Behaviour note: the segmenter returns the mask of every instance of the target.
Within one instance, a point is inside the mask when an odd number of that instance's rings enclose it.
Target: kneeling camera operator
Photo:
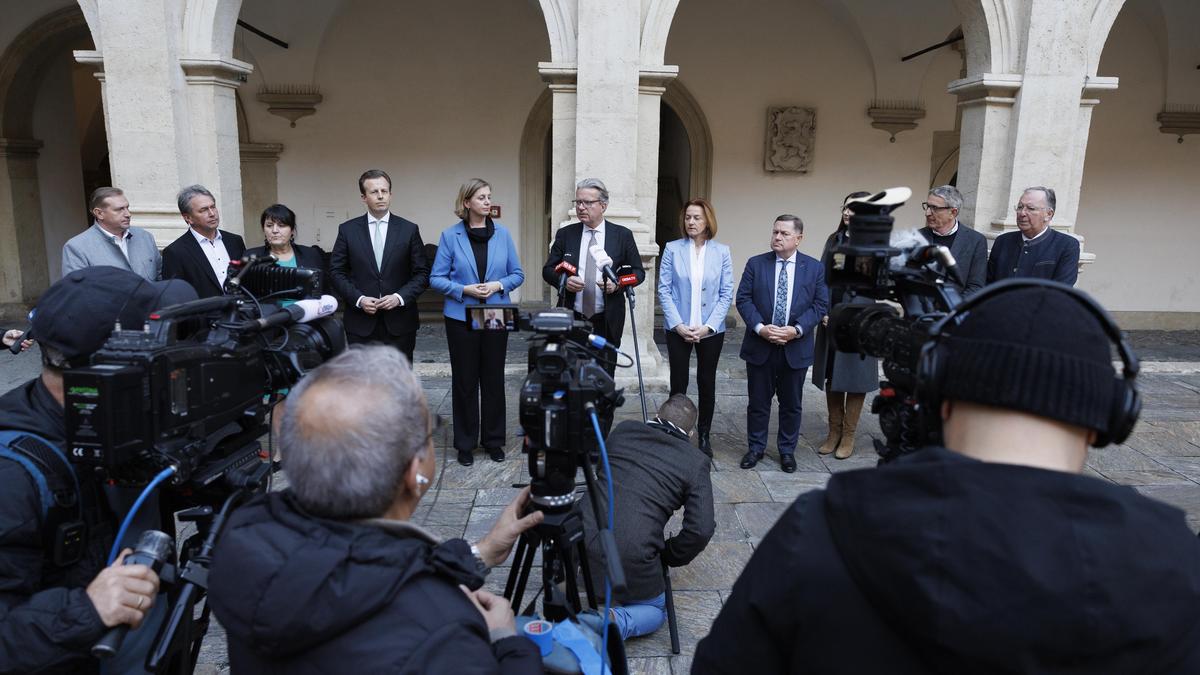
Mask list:
[[[207,623],[207,608],[195,622],[192,610],[204,594],[207,557],[224,516],[244,494],[262,487],[273,466],[262,459],[258,438],[266,434],[271,407],[308,370],[344,348],[344,334],[337,320],[326,317],[337,306],[331,297],[301,300],[284,311],[270,300],[306,298],[318,287],[317,271],[267,269],[273,258],[248,258],[231,264],[224,296],[200,300],[184,281],[149,282],[121,269],[99,266],[72,272],[47,290],[33,313],[29,335],[42,347],[43,375],[4,396],[0,405],[0,477],[4,482],[0,548],[0,576],[5,588],[0,636],[0,671],[95,671],[103,658],[107,671],[191,669]],[[199,532],[183,545],[177,562],[173,537],[176,510],[179,520],[196,522]],[[158,596],[160,580],[171,596]]]
[[[1089,450],[1125,442],[1139,417],[1138,360],[1107,312],[1082,291],[1047,280],[1015,279],[991,285],[932,320],[914,311],[904,319],[867,309],[840,325],[840,336],[881,358],[914,413],[901,449],[880,467],[836,473],[825,488],[800,495],[760,543],[695,655],[693,672],[1081,673],[1200,673],[1200,545],[1180,510],[1103,479],[1083,475]],[[898,298],[907,310],[918,306],[902,290],[940,285],[918,268],[886,268],[887,250],[872,244],[844,250],[839,271],[874,298]],[[878,207],[866,223],[872,236],[891,226],[886,213],[908,196],[891,189],[868,200]],[[871,207],[855,203],[856,216]]]

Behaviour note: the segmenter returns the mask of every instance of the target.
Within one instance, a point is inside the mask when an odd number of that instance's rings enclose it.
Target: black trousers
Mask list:
[[[347,333],[347,344],[362,344],[379,343],[394,347],[403,353],[412,365],[416,338],[416,331],[393,335],[388,332],[385,321],[381,320],[377,321],[373,332],[367,336],[361,336]]]
[[[595,314],[589,318],[578,312],[574,312],[575,320],[587,321],[593,325],[592,333],[603,338],[610,343],[618,347],[621,337],[620,335],[612,336],[608,334],[608,327],[605,312],[600,312]],[[603,366],[610,376],[614,376],[616,367],[615,363],[604,363]]]
[[[504,381],[504,373],[508,333],[504,331],[469,331],[465,322],[445,317],[445,322],[452,372],[452,403],[454,436],[453,443],[457,450],[474,450],[478,445],[488,449],[506,447],[506,407]]]
[[[670,374],[670,395],[687,394],[691,364],[691,354],[694,347],[697,358],[697,375],[699,416],[697,426],[698,431],[710,431],[715,405],[715,383],[717,367],[726,333],[721,332],[703,339],[698,343],[690,343],[673,330],[668,330],[666,335]]]
[[[794,454],[800,432],[802,405],[801,399],[807,368],[793,369],[788,364],[783,347],[773,346],[767,362],[762,365],[747,364],[747,380],[748,394],[747,423],[748,449],[761,457],[765,450],[768,440],[768,430],[772,399],[777,398],[779,402],[777,441],[777,448],[780,455]]]

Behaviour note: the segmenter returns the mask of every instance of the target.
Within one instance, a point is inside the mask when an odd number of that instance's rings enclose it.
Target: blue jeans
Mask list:
[[[666,618],[664,593],[650,599],[611,608],[611,612],[615,618],[615,622],[623,640],[652,633],[662,626]]]

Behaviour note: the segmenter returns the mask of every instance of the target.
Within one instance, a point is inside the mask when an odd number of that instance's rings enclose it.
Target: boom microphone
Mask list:
[[[124,558],[123,565],[143,564],[151,568],[158,575],[170,556],[174,543],[170,536],[157,530],[147,530],[141,534],[135,550]],[[95,658],[109,658],[119,651],[123,641],[130,628],[129,624],[120,624],[108,630],[105,634],[92,648],[91,653]]]

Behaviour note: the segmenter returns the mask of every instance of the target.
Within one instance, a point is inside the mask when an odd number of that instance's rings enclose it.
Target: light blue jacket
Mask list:
[[[684,317],[690,310],[693,271],[691,267],[691,241],[685,237],[668,243],[663,251],[658,281],[658,298],[663,309],[665,330],[673,330],[675,326],[685,321]],[[702,324],[710,327],[717,333],[726,331],[725,320],[732,303],[734,288],[731,253],[729,247],[714,240],[706,242],[701,290],[701,304]]]
[[[476,261],[464,222],[460,221],[441,233],[435,259],[430,274],[430,286],[446,296],[444,304],[444,316],[465,322],[465,306],[481,304],[479,300],[463,295],[463,286],[480,283]],[[524,282],[524,273],[520,265],[515,245],[507,229],[498,222],[494,222],[495,232],[488,242],[486,282],[499,281],[503,291],[490,295],[485,304],[503,304],[512,302],[509,294]]]

